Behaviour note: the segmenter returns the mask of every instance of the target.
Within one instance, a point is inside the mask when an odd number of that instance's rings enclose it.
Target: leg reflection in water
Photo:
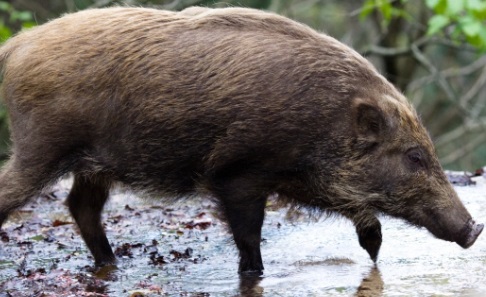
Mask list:
[[[373,297],[382,296],[383,292],[384,283],[380,272],[377,266],[375,264],[371,269],[367,276],[364,277],[354,296],[359,297]]]
[[[263,287],[259,286],[259,284],[263,278],[264,277],[254,276],[240,276],[240,285],[239,287],[240,293],[239,297],[263,297],[263,291],[264,291]]]
[[[378,297],[383,295],[384,283],[380,272],[377,266],[375,264],[366,276],[362,280],[362,281],[354,295],[356,297]],[[264,288],[260,284],[264,277],[258,276],[240,276],[240,281],[239,288],[240,294],[233,297],[264,297]]]

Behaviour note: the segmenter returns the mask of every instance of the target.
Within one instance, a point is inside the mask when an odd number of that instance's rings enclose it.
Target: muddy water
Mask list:
[[[286,220],[287,212],[281,209],[268,211],[263,231],[262,253],[266,270],[262,277],[242,280],[237,275],[237,253],[223,225],[210,214],[215,209],[205,201],[202,206],[186,205],[176,205],[170,211],[170,217],[157,217],[159,210],[120,194],[114,196],[105,213],[107,221],[126,216],[133,218],[107,227],[108,236],[115,247],[128,243],[135,243],[129,256],[120,255],[118,269],[108,273],[100,272],[96,275],[107,287],[99,296],[129,296],[137,291],[149,296],[388,296],[486,296],[486,234],[482,235],[471,249],[464,250],[455,244],[435,239],[426,230],[413,228],[398,220],[383,217],[383,243],[377,265],[373,264],[364,250],[360,248],[351,223],[341,219],[328,219],[310,223],[307,216]],[[56,273],[60,270],[93,274],[86,266],[93,263],[72,225],[54,228],[44,228],[40,231],[32,231],[0,245],[0,287],[10,291],[13,296],[31,296],[30,288],[16,291],[15,282],[19,269],[47,267],[46,274]],[[486,181],[480,177],[476,186],[455,188],[477,222],[486,222]],[[64,206],[48,206],[44,203],[39,207],[35,207],[34,212],[47,212],[46,216],[35,217],[28,211],[20,215],[26,225],[30,220],[67,219]],[[196,218],[211,224],[209,228],[172,228],[170,223],[187,217]],[[18,242],[36,237],[39,232],[45,237],[48,232],[64,244],[62,248],[55,248],[46,240],[35,242],[26,248]],[[164,263],[154,264],[149,259],[148,253],[165,256]],[[14,234],[20,222],[14,217],[5,227]],[[187,258],[176,259],[170,254],[171,250],[187,252]],[[151,240],[155,240],[159,243],[154,246]]]

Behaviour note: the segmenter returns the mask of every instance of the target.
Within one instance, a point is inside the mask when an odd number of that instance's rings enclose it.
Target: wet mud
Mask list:
[[[383,243],[377,264],[373,264],[364,250],[360,248],[352,224],[343,219],[320,219],[316,221],[305,213],[291,212],[284,208],[268,207],[263,232],[262,251],[266,273],[261,277],[240,278],[237,273],[237,252],[223,223],[218,220],[215,207],[206,200],[191,200],[166,206],[157,201],[146,201],[122,192],[114,194],[104,212],[105,229],[118,259],[118,266],[93,269],[93,260],[86,248],[63,202],[69,187],[69,181],[63,181],[52,192],[40,197],[13,215],[0,233],[0,297],[17,296],[244,296],[252,297],[295,296],[486,296],[486,237],[482,235],[470,249],[464,250],[456,244],[436,239],[424,229],[417,229],[397,220],[382,216],[383,232]],[[476,177],[473,185],[455,188],[474,218],[481,222],[486,222],[486,183],[484,177]]]

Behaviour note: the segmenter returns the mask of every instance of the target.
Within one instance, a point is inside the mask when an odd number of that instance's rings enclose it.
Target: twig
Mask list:
[[[477,52],[477,49],[469,45],[465,44],[458,44],[452,41],[434,36],[429,36],[425,35],[427,36],[423,36],[412,43],[408,46],[403,47],[399,48],[391,48],[383,47],[375,45],[371,45],[360,52],[363,56],[373,55],[386,56],[397,56],[408,55],[413,52],[412,47],[413,46],[420,48],[428,44],[437,44],[442,45],[459,50],[465,50],[473,52]]]
[[[441,158],[441,163],[445,166],[449,164],[453,163],[460,159],[464,156],[469,153],[473,150],[479,145],[485,142],[486,140],[486,134],[482,133],[480,134],[466,143],[468,144],[461,146],[457,146],[457,149],[453,151],[445,156]]]
[[[464,44],[464,43],[459,44],[456,42],[448,39],[437,37],[435,37],[431,39],[431,43],[447,46],[447,47],[463,51],[478,52],[477,48],[474,47],[468,44]]]
[[[373,54],[375,55],[386,56],[396,56],[407,55],[411,53],[412,51],[412,45],[406,47],[400,48],[388,48],[375,45],[371,45],[370,47],[361,52],[361,54],[365,56]],[[432,40],[431,38],[427,36],[423,36],[413,43],[416,47],[421,47],[426,44]]]
[[[473,97],[477,95],[481,88],[483,88],[486,82],[486,69],[484,70],[483,70],[479,78],[475,81],[473,85],[459,100],[463,106],[466,106]]]
[[[444,70],[441,73],[443,77],[449,77],[462,76],[469,75],[478,70],[486,66],[486,55],[483,55],[482,57],[467,65],[463,67],[459,68],[452,68]]]
[[[465,95],[461,97],[460,101],[465,105],[467,105],[471,99],[477,95],[482,88],[483,90],[485,83],[486,85],[486,70],[485,68],[479,77],[476,81],[475,81],[473,85]],[[475,118],[481,114],[482,108],[483,106],[484,108],[484,101],[479,98],[471,109],[471,114],[473,118]]]
[[[441,76],[445,78],[450,78],[460,76],[465,76],[469,75],[482,68],[486,66],[486,55],[465,66],[460,68],[456,68],[456,67],[440,71]],[[433,75],[425,76],[412,81],[407,88],[407,92],[413,93],[414,92],[421,87],[426,84],[433,82],[435,78]]]
[[[411,48],[414,58],[427,69],[438,82],[439,85],[445,93],[448,100],[457,106],[462,116],[466,118],[470,116],[470,112],[459,102],[458,103],[457,97],[454,91],[447,80],[443,77],[436,67],[431,63],[419,49],[415,44],[411,44]]]
[[[486,126],[486,118],[479,118],[481,119],[477,119],[473,122],[467,122],[460,126],[448,132],[443,134],[439,137],[436,139],[435,143],[437,147],[442,146],[453,141],[454,141],[468,132],[472,132],[475,130],[480,129],[484,129]]]
[[[479,96],[479,97],[474,105],[471,110],[472,110],[471,114],[474,119],[480,116],[486,105],[486,98],[483,96]]]

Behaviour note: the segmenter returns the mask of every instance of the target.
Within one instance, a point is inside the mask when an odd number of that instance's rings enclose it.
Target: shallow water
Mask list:
[[[215,209],[205,201],[200,205],[177,205],[167,210],[158,209],[119,194],[112,199],[105,213],[108,237],[115,247],[128,243],[140,243],[130,249],[132,255],[119,257],[118,269],[107,273],[99,272],[98,277],[107,288],[93,296],[128,296],[138,291],[148,296],[369,296],[486,296],[486,235],[482,234],[470,249],[464,250],[456,244],[436,239],[424,229],[416,229],[396,219],[381,218],[383,229],[383,242],[378,262],[374,265],[364,250],[360,248],[352,224],[342,219],[322,220],[310,223],[307,217],[289,221],[285,219],[286,210],[267,211],[263,234],[262,253],[266,270],[263,277],[240,279],[237,273],[237,252],[225,227],[210,214]],[[4,226],[12,240],[0,244],[0,296],[6,296],[1,290],[9,291],[12,296],[30,296],[46,287],[49,274],[69,272],[93,275],[86,266],[93,264],[83,243],[72,225],[56,227],[44,227],[49,220],[69,220],[65,207],[57,200],[55,206],[42,202],[13,218]],[[459,195],[477,222],[486,222],[486,186],[484,178],[479,178],[477,186],[457,187]],[[40,269],[46,268],[40,287],[25,287],[27,282],[15,284],[20,271]],[[176,224],[189,218],[193,222],[210,222],[210,228],[189,228]],[[149,260],[149,253],[163,256],[167,263],[155,265]],[[192,249],[184,259],[170,254],[171,250],[183,252],[188,248]],[[40,231],[27,227],[37,220],[42,221]],[[24,222],[23,233],[17,236],[15,228],[19,229],[20,219]],[[50,236],[55,239],[51,242],[45,240]],[[44,240],[35,241],[36,236],[40,236]],[[48,213],[36,216],[32,213]],[[22,245],[22,240],[31,242]],[[130,207],[124,207],[128,200]],[[152,240],[159,243],[153,246]]]

